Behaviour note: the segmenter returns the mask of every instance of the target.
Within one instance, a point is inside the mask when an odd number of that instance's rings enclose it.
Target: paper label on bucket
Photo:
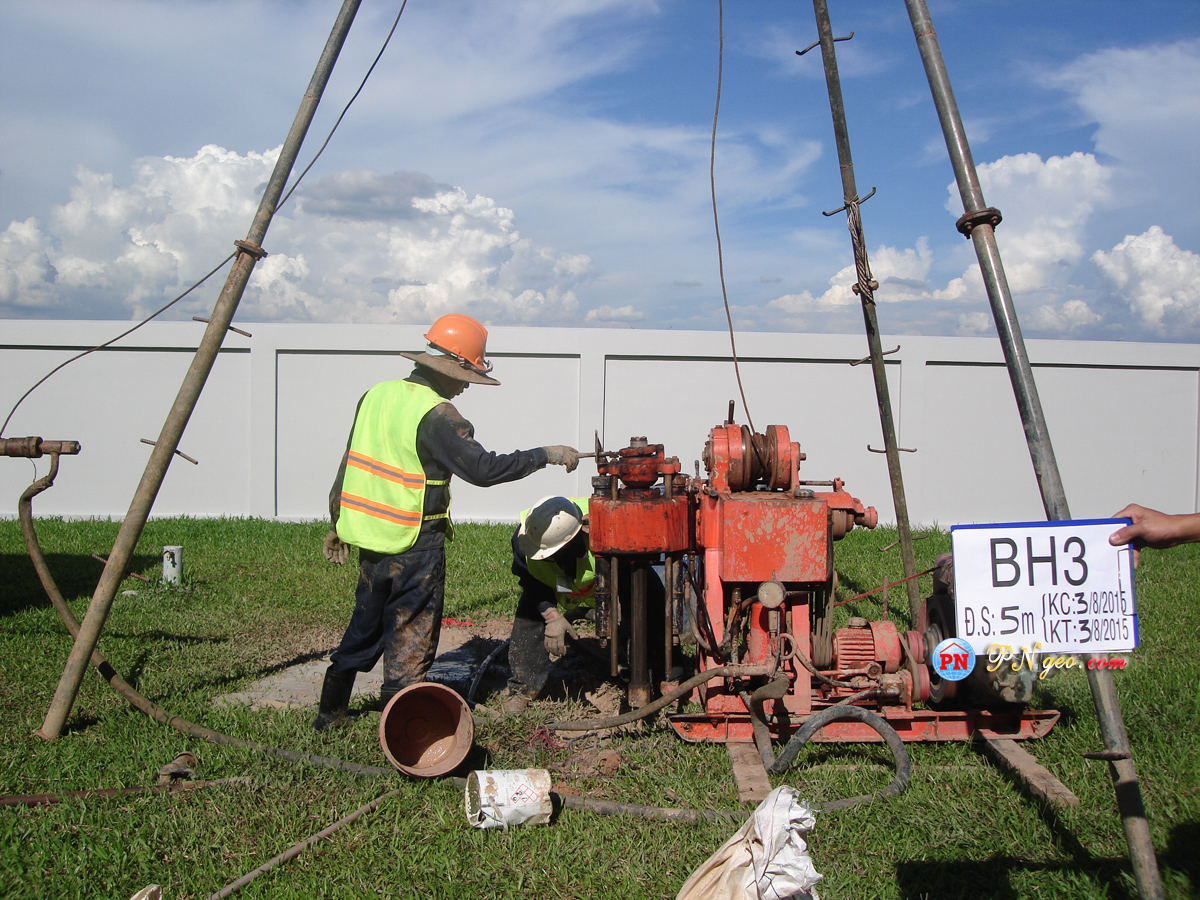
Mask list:
[[[551,780],[549,772],[543,769],[519,770],[479,770],[471,772],[468,777],[465,792],[465,804],[468,821],[475,828],[502,828],[506,830],[510,827],[523,824],[547,824],[554,810],[550,795]]]

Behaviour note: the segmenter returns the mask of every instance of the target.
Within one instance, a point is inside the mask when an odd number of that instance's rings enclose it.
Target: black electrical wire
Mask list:
[[[406,6],[408,0],[402,0],[400,8],[388,33],[376,56],[364,76],[359,86],[346,104],[320,147],[313,158],[297,177],[294,183],[285,193],[276,207],[276,211],[284,205],[308,172],[320,157],[351,106],[362,91],[391,40]]]
[[[58,365],[26,391],[13,406],[0,429],[1,437],[19,406],[34,390],[67,365],[89,354],[108,347],[137,330],[157,317],[202,285],[236,256],[236,251],[228,256],[199,280],[172,300],[126,331],[106,342],[82,352]],[[392,38],[408,1],[402,0],[400,8],[382,45],[355,92],[346,103],[317,152],[301,172],[276,206],[276,211],[284,205],[325,150],[349,109],[361,93]]]
[[[717,87],[710,147],[710,189],[717,246],[719,274],[724,307],[728,324],[735,374],[743,407],[751,433],[755,431],[741,379],[739,362],[736,350],[734,331],[724,275],[723,256],[720,233],[715,188],[715,149],[723,70],[723,0],[718,0],[719,22],[719,43]],[[754,453],[758,454],[757,448],[753,448]]]
[[[67,365],[93,352],[100,350],[113,344],[137,330],[164,312],[203,284],[236,256],[236,251],[228,256],[199,280],[172,300],[132,327],[108,341],[84,351],[58,365],[38,381],[23,394],[13,406],[0,429],[0,436],[2,436],[18,407],[34,390]]]

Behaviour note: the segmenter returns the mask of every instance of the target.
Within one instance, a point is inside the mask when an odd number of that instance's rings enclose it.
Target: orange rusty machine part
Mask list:
[[[875,528],[877,513],[846,492],[842,481],[801,481],[798,470],[805,457],[784,426],[768,426],[763,435],[729,422],[711,429],[703,454],[707,478],[682,475],[678,457],[665,457],[663,445],[636,438],[618,452],[597,451],[590,510],[590,545],[596,560],[596,616],[598,637],[609,647],[612,675],[618,674],[618,644],[628,641],[629,705],[638,709],[674,686],[667,673],[651,671],[651,646],[658,641],[664,658],[680,660],[679,644],[696,643],[699,671],[726,666],[737,674],[714,678],[700,689],[704,712],[670,716],[675,732],[688,741],[753,742],[752,708],[756,708],[776,739],[786,739],[810,714],[842,701],[864,706],[881,715],[904,740],[968,740],[979,734],[1020,739],[1043,736],[1058,718],[1058,712],[1031,710],[1026,703],[1031,685],[984,676],[965,688],[940,680],[925,660],[942,637],[952,636],[953,608],[944,588],[926,601],[931,623],[928,632],[900,631],[893,622],[851,618],[843,628],[832,630],[833,544],[856,526]],[[831,722],[813,738],[819,741],[879,741],[881,736],[868,724],[854,720]],[[651,608],[659,594],[650,590],[651,569],[661,564],[665,589],[662,614]]]

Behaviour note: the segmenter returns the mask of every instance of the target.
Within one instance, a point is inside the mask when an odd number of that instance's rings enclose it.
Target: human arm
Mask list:
[[[453,474],[474,485],[482,487],[519,480],[546,466],[549,458],[542,447],[499,454],[486,450],[474,437],[473,427],[450,403],[443,403],[431,410],[422,420],[418,430],[418,448],[422,458],[435,460]]]
[[[1116,514],[1112,518],[1129,518],[1133,524],[1119,529],[1110,536],[1110,544],[1118,546],[1131,543],[1137,548],[1146,547],[1164,549],[1184,543],[1200,541],[1200,513],[1186,514],[1168,514],[1131,503]]]

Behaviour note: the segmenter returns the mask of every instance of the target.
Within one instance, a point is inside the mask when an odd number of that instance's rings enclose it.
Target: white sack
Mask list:
[[[823,877],[815,871],[802,836],[811,831],[815,824],[815,816],[800,800],[795,789],[782,785],[771,792],[738,831],[697,869],[682,887],[675,900],[818,900],[814,886]]]

